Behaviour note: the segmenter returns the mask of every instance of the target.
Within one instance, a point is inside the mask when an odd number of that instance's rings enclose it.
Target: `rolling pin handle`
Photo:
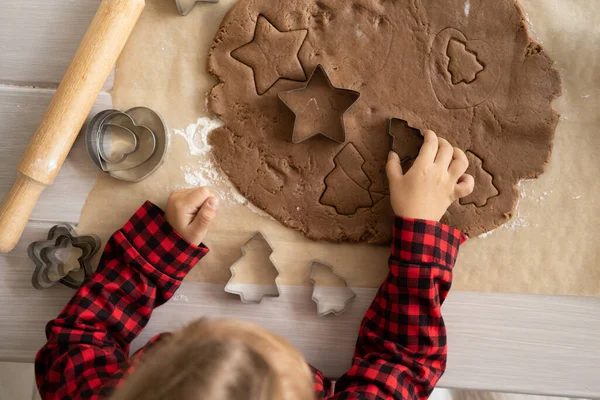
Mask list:
[[[3,206],[0,210],[0,253],[7,253],[15,248],[27,224],[29,216],[31,215],[41,194],[47,186],[19,173],[13,186],[6,198]]]

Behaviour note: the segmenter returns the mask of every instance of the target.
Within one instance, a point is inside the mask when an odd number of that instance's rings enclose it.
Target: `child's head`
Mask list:
[[[159,343],[143,357],[140,364],[131,376],[126,379],[122,388],[118,390],[113,398],[118,400],[159,399],[171,398],[180,400],[197,399],[224,400],[296,400],[315,399],[311,373],[301,354],[283,339],[258,326],[231,320],[209,320],[203,319],[195,322],[169,337],[164,343]]]

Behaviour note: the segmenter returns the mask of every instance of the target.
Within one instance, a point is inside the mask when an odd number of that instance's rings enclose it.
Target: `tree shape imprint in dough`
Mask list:
[[[373,206],[373,201],[369,191],[372,182],[362,169],[365,160],[353,144],[349,142],[336,156],[334,160],[335,168],[325,177],[325,190],[320,200],[322,204],[334,207],[338,214],[347,215],[354,215],[359,208]]]
[[[483,103],[493,94],[499,81],[500,71],[500,62],[498,53],[489,45],[485,41],[468,38],[460,30],[452,28],[445,28],[435,38],[430,49],[429,60],[430,65],[429,72],[431,84],[438,101],[447,109],[462,109],[471,108]]]
[[[468,196],[461,199],[459,204],[464,205],[473,204],[478,207],[484,207],[490,198],[498,196],[499,192],[493,182],[493,176],[484,169],[482,159],[470,151],[467,151],[466,154],[469,161],[469,166],[466,173],[473,176],[475,180],[475,185],[473,193]]]
[[[448,70],[451,75],[452,83],[455,85],[462,83],[471,84],[476,78],[478,73],[484,70],[484,67],[478,59],[476,53],[467,49],[466,44],[454,38],[449,41],[447,51],[447,55],[449,59]]]
[[[253,40],[232,52],[231,56],[253,69],[257,93],[261,95],[266,92],[281,79],[287,79],[301,82],[306,80],[306,75],[298,58],[298,54],[307,35],[307,29],[287,31],[280,31],[263,16],[259,14]]]
[[[293,131],[292,143],[299,143],[317,135],[322,135],[338,143],[344,143],[346,139],[344,121],[344,114],[360,97],[359,93],[351,90],[334,87],[322,66],[318,65],[313,72],[306,86],[302,88],[279,93],[279,97],[296,116]]]

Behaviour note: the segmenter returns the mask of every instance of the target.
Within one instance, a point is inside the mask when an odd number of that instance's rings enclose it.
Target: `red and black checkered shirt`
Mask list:
[[[148,202],[142,206],[126,224],[109,239],[97,272],[78,291],[56,319],[49,322],[46,329],[48,342],[37,354],[35,368],[37,384],[43,399],[108,398],[133,369],[144,349],[129,357],[130,344],[147,324],[153,310],[171,298],[188,272],[209,251],[204,245],[196,246],[187,242],[165,221],[162,210]],[[436,222],[396,218],[393,235],[392,252],[389,260],[390,272],[365,316],[361,326],[351,369],[336,382],[334,394],[331,382],[315,369],[315,391],[317,399],[422,399],[428,396],[444,371],[446,362],[446,335],[440,308],[450,288],[454,262],[463,237],[459,231]]]

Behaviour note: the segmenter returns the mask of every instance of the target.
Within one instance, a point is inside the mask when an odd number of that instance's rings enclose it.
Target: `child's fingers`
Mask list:
[[[435,159],[435,163],[441,167],[442,167],[445,172],[448,168],[452,160],[453,156],[453,148],[448,141],[440,137],[438,140],[439,145],[437,154]]]
[[[182,200],[185,204],[185,208],[187,212],[192,213],[197,212],[206,201],[214,195],[209,189],[205,187],[200,187],[202,188],[193,189],[186,193]]]
[[[468,168],[469,164],[468,158],[462,150],[457,147],[453,147],[453,158],[451,163],[448,169],[450,175],[455,181],[464,174]]]
[[[213,221],[217,214],[219,203],[219,199],[215,197],[211,197],[201,205],[199,210],[192,222],[190,224],[190,228],[193,229],[195,235],[204,238],[209,228],[212,221]]]
[[[475,183],[473,176],[465,174],[459,178],[458,182],[455,187],[454,193],[456,199],[460,199],[469,195],[473,192]]]
[[[387,176],[389,181],[397,180],[403,176],[403,173],[401,165],[401,161],[397,153],[391,150],[388,156],[388,160],[386,166],[386,170]]]
[[[417,165],[425,165],[433,163],[437,154],[438,150],[438,137],[434,132],[430,130],[426,130],[424,133],[424,142],[421,148],[418,156],[414,164]]]

